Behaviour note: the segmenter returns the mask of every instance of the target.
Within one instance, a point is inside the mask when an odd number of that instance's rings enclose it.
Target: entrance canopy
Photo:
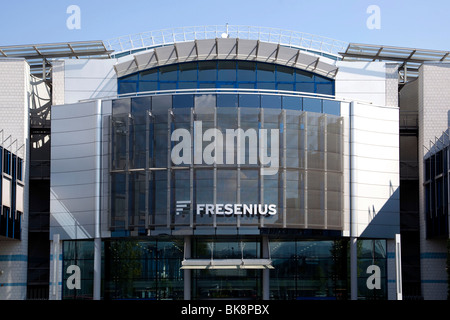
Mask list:
[[[274,269],[271,259],[185,259],[182,261],[182,265],[181,269]]]

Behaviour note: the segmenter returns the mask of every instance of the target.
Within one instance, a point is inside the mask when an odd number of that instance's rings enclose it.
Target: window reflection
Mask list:
[[[302,110],[304,105],[311,106],[312,102],[333,109],[341,108],[339,102],[302,97],[261,94],[231,94],[181,94],[146,96],[113,100],[111,131],[111,226],[115,231],[126,230],[145,232],[144,228],[163,227],[210,226],[214,224],[236,226],[239,219],[241,226],[292,227],[342,229],[343,122],[340,116]],[[245,152],[238,157],[236,137],[225,142],[233,147],[223,149],[222,161],[213,166],[206,165],[202,156],[190,172],[186,163],[175,164],[171,162],[171,150],[176,142],[171,140],[171,133],[178,129],[193,130],[195,121],[201,121],[202,135],[206,130],[215,128],[224,133],[228,130],[242,129],[245,135],[242,146]],[[197,203],[203,204],[226,203],[256,203],[277,205],[278,214],[258,218],[196,214]],[[248,143],[256,141],[261,128],[268,130],[280,130],[278,145],[271,138],[266,141],[268,150],[279,148],[279,171],[272,175],[260,175],[261,165],[257,145]],[[193,152],[199,140],[203,147],[210,144],[194,138],[186,152]],[[181,212],[176,211],[181,204],[185,205]],[[195,160],[193,153],[190,159]]]
[[[141,71],[118,79],[118,93],[121,94],[159,90],[210,88],[231,88],[275,90],[294,91],[334,95],[334,81],[330,79],[305,71],[290,67],[261,62],[233,60],[219,60],[215,61],[208,61],[188,62],[169,65]]]

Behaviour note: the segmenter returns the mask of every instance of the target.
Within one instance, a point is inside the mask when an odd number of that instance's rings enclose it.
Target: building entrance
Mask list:
[[[195,270],[193,273],[193,297],[195,300],[210,299],[223,299],[246,300],[261,299],[262,297],[261,286],[262,274],[262,270],[251,270],[237,269],[233,270],[227,269],[222,270],[218,269],[214,270]]]

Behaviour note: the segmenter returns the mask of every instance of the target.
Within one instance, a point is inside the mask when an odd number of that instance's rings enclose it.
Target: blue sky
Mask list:
[[[304,32],[350,42],[411,47],[426,49],[450,50],[450,0],[409,1],[403,0],[307,0],[238,0],[219,1],[211,0],[170,0],[164,1],[118,0],[63,0],[17,1],[5,0],[0,5],[0,45],[62,42],[84,40],[105,40],[129,34],[175,27],[211,25],[245,25],[277,28]],[[81,29],[67,29],[66,22],[70,15],[65,12],[70,5],[77,5],[81,11],[80,17]],[[380,29],[369,29],[365,24],[371,14],[366,12],[369,5],[377,5],[380,9]]]

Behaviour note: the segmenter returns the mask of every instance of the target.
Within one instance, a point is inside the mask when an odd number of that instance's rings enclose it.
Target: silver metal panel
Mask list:
[[[237,39],[225,39],[219,38],[218,40],[217,38],[218,52],[218,58],[221,59],[231,59],[236,57],[236,47]]]
[[[20,185],[17,185],[16,188],[16,210],[22,212],[24,212],[24,187]]]
[[[324,59],[311,53],[305,53],[298,49],[286,47],[273,43],[262,42],[257,40],[217,38],[218,39],[205,39],[178,43],[155,49],[149,52],[135,54],[133,59],[122,62],[115,65],[115,69],[118,77],[159,66],[176,63],[189,61],[217,59],[232,59],[255,60],[292,66],[297,68],[315,72],[322,75],[330,77],[335,77],[337,69],[334,63],[325,62]]]
[[[257,53],[257,44],[258,44],[257,40],[238,39],[238,57],[241,58],[248,60],[251,60],[255,58]]]
[[[260,42],[258,52],[258,60],[269,62],[273,62],[276,58],[276,54],[278,45],[272,43]]]
[[[138,71],[138,69],[133,59],[132,61],[127,61],[114,65],[115,70],[117,74],[119,77],[124,75],[132,73]]]
[[[57,122],[60,129],[66,126],[66,131],[52,132],[52,145],[51,156],[52,160],[51,173],[51,191],[50,210],[51,214],[50,229],[51,234],[61,233],[61,239],[75,239],[92,238],[94,234],[94,212],[96,200],[95,193],[95,173],[97,169],[96,147],[98,143],[95,136],[96,119],[102,115],[97,115],[96,101],[67,105],[55,106],[52,110],[52,124]]]
[[[182,43],[177,43],[176,45],[179,59],[181,60],[186,59],[184,60],[195,59],[197,54],[197,52],[196,54],[195,43],[193,42],[184,42]]]
[[[198,56],[199,59],[212,59],[216,57],[216,41],[213,39],[207,39],[205,40],[197,40],[197,44]]]
[[[302,53],[300,53],[300,54],[297,61],[297,67],[300,67],[307,70],[310,70],[314,69],[314,66],[318,58],[314,56]]]
[[[177,61],[177,57],[175,49],[173,45],[171,46],[156,48],[155,47],[155,51],[158,59],[158,63],[161,64],[169,64],[174,63]]]
[[[134,55],[135,65],[136,63],[139,70],[146,69],[150,68],[158,63],[158,61],[155,53],[153,49],[152,51],[147,52],[142,54],[138,54]]]
[[[278,50],[277,60],[285,61],[286,62],[290,64],[295,63],[296,58],[298,53],[298,50],[286,47],[280,46]]]
[[[11,208],[11,181],[10,179],[6,177],[2,177],[2,205]]]

